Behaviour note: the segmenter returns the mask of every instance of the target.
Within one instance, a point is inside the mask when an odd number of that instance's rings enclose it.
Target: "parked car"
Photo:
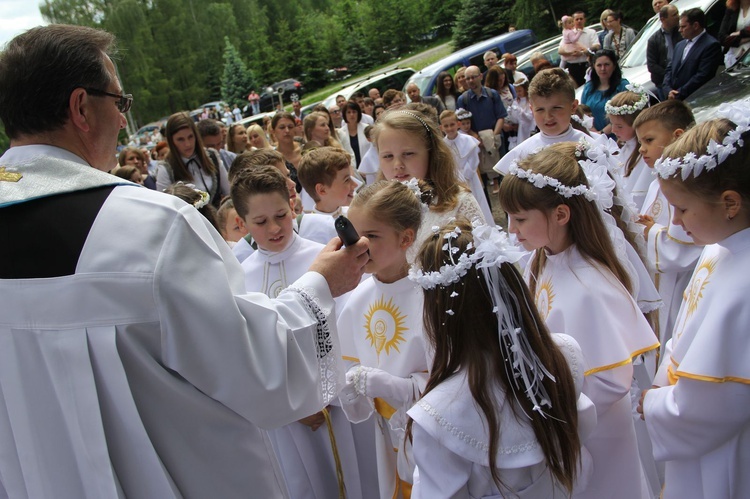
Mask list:
[[[253,124],[257,124],[262,127],[264,117],[268,116],[272,118],[275,113],[275,110],[270,112],[262,112],[243,119],[237,122],[242,125],[246,128]]]
[[[327,108],[335,103],[336,96],[341,95],[348,99],[355,93],[359,91],[367,95],[371,88],[376,88],[380,91],[381,95],[388,89],[403,89],[406,81],[416,72],[411,68],[395,68],[384,72],[371,74],[356,81],[349,83],[336,92],[324,99],[323,103]]]
[[[558,52],[562,35],[557,35],[540,42],[515,53],[517,60],[517,70],[525,74],[530,79],[534,73],[534,69],[531,60],[531,55],[537,52],[541,52],[548,61],[555,67],[560,67],[561,58]],[[601,23],[597,23],[587,27],[593,29],[597,34],[603,30]],[[502,60],[499,64],[504,67]]]
[[[161,119],[161,120],[149,123],[140,128],[133,134],[129,138],[129,143],[133,145],[147,145],[154,135],[158,132],[162,126],[166,124],[166,119]]]
[[[516,53],[534,44],[537,40],[532,30],[525,29],[503,34],[459,50],[443,59],[432,64],[414,74],[406,83],[403,88],[414,82],[420,89],[421,95],[426,96],[434,95],[437,77],[441,71],[448,71],[452,76],[461,67],[475,65],[479,67],[482,71],[486,70],[483,58],[485,52],[493,49],[499,56],[507,52]]]
[[[262,92],[260,96],[260,112],[274,111],[280,100],[278,95],[281,94],[281,99],[284,103],[288,103],[293,100],[301,100],[304,90],[302,83],[295,79],[290,78],[275,83],[271,85]]]
[[[196,122],[200,120],[200,116],[203,112],[204,109],[216,108],[220,116],[224,111],[224,107],[228,105],[228,104],[221,100],[217,100],[203,104],[189,113],[190,115]]]
[[[730,104],[750,97],[750,52],[747,52],[736,64],[717,74],[713,79],[689,96],[686,102],[692,109],[697,123],[716,117],[716,112],[721,104],[725,103]]]

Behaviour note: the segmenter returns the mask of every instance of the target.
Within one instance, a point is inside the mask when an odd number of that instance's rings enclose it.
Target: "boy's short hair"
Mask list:
[[[304,189],[316,202],[321,201],[316,191],[316,184],[322,184],[325,186],[331,186],[338,172],[344,169],[350,168],[351,162],[349,155],[342,149],[327,146],[314,149],[306,153],[302,158],[297,169],[298,179]]]
[[[536,96],[546,98],[554,94],[562,94],[572,102],[575,98],[575,83],[568,74],[562,69],[556,68],[542,70],[533,77],[528,89],[529,97],[532,98]]]
[[[452,110],[444,110],[440,115],[440,122],[442,123],[445,119],[449,119],[452,118],[458,120],[456,113]]]
[[[374,126],[372,125],[367,125],[364,130],[364,132],[366,139],[370,140],[371,138],[372,131],[374,128]]]
[[[240,171],[248,169],[253,169],[259,166],[273,166],[285,162],[283,155],[279,152],[273,149],[259,149],[251,151],[246,151],[236,156],[232,163],[228,172],[228,179],[231,184]]]
[[[636,118],[632,127],[636,129],[645,123],[651,121],[657,121],[667,130],[673,132],[678,129],[686,130],[694,124],[695,120],[692,112],[689,106],[681,100],[675,99],[671,99],[659,103],[643,110]]]
[[[288,202],[289,194],[286,178],[279,170],[271,166],[265,165],[260,165],[253,168],[248,168],[238,171],[231,186],[230,194],[235,209],[240,217],[244,219],[248,214],[247,205],[250,198],[254,195],[261,194],[278,193],[282,198]]]

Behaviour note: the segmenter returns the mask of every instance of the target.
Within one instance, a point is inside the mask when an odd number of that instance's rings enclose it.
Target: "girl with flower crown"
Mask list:
[[[577,145],[573,143],[557,143],[519,162],[501,184],[500,201],[509,218],[509,229],[526,249],[534,251],[525,276],[542,318],[551,332],[569,334],[577,340],[587,361],[583,391],[595,404],[598,420],[597,428],[583,443],[591,453],[595,472],[588,486],[574,497],[631,499],[648,496],[639,458],[629,396],[634,372],[632,359],[659,347],[657,339],[631,295],[633,281],[623,249],[625,245],[613,228],[614,220],[602,210],[612,206],[612,182],[604,166],[594,161],[578,161]]]
[[[648,95],[641,87],[634,85],[628,85],[626,91],[617,94],[605,104],[605,110],[614,134],[620,146],[620,161],[623,167],[620,173],[624,179],[622,186],[633,199],[637,210],[640,210],[649,187],[653,179],[651,171],[641,157],[639,150],[639,144],[633,124],[640,112],[647,107],[649,99]]]
[[[419,269],[410,270],[410,278],[424,287],[424,329],[434,355],[430,377],[421,399],[408,411],[416,467],[412,499],[443,497],[504,497],[535,498],[568,497],[581,474],[579,457],[589,462],[581,453],[579,433],[595,426],[595,412],[590,400],[580,395],[584,369],[582,353],[574,339],[565,335],[550,335],[532,302],[528,289],[513,264],[525,253],[509,243],[506,234],[488,226],[471,227],[464,219],[435,230],[423,246],[418,257]]]
[[[414,243],[425,207],[421,202],[421,188],[415,178],[407,184],[383,180],[363,188],[353,200],[347,215],[359,234],[369,239],[369,260],[364,271],[373,275],[352,292],[337,321],[344,360],[348,365],[347,383],[340,396],[343,410],[354,424],[374,417],[376,423],[374,436],[377,466],[379,497],[409,497],[414,462],[403,444],[407,410],[412,406],[425,386],[429,364],[422,329],[422,294],[420,288],[408,279],[407,251]],[[421,182],[423,190],[429,190],[425,182]]]
[[[750,497],[750,476],[745,465],[750,461],[750,343],[747,337],[750,326],[750,309],[747,305],[750,286],[746,273],[750,267],[750,149],[750,101],[736,107],[720,109],[720,114],[729,117],[711,120],[688,130],[674,143],[667,147],[655,166],[663,194],[674,208],[673,218],[697,243],[706,245],[686,290],[673,332],[654,383],[658,388],[645,391],[639,408],[652,440],[655,459],[666,462],[664,499],[693,497],[728,498]]]
[[[493,220],[485,220],[480,207],[469,189],[458,177],[458,171],[449,147],[442,139],[443,135],[429,118],[418,112],[410,110],[394,110],[381,117],[373,132],[374,140],[379,155],[382,178],[404,182],[412,179],[425,180],[432,186],[433,200],[423,217],[422,224],[417,233],[415,241],[408,255],[409,262],[413,262],[419,248],[430,232],[432,226],[445,224],[450,218],[462,216],[472,221],[479,220],[483,223],[493,223]]]

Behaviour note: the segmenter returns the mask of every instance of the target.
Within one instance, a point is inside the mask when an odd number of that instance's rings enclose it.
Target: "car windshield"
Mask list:
[[[661,26],[658,16],[653,16],[646,24],[636,37],[630,50],[625,55],[620,63],[621,68],[630,67],[646,66],[647,61],[647,50],[648,40]]]

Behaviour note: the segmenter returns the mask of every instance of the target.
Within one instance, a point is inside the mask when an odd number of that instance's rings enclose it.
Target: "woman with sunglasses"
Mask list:
[[[209,193],[211,204],[218,208],[223,197],[229,195],[229,184],[226,170],[222,166],[221,160],[214,150],[207,151],[204,146],[201,137],[193,120],[187,113],[182,112],[174,114],[168,119],[166,127],[166,137],[170,152],[164,162],[160,163],[157,173],[156,180],[157,190],[162,191],[172,184],[179,181],[193,185],[197,188]]]

